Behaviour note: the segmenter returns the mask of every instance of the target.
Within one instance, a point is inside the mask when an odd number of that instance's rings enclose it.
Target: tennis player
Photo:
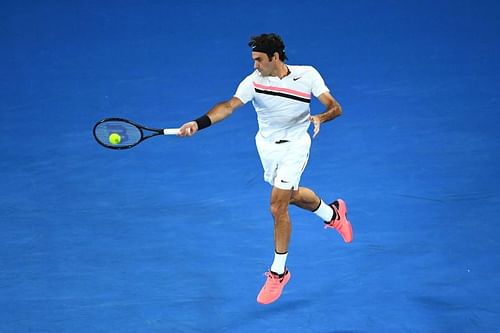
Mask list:
[[[342,111],[340,106],[330,93],[321,76],[316,69],[310,66],[286,65],[285,45],[279,35],[272,33],[252,37],[249,43],[255,70],[240,83],[233,97],[212,107],[206,114],[196,120],[185,123],[180,129],[179,136],[192,136],[197,132],[228,117],[235,110],[251,100],[257,113],[259,130],[255,137],[257,149],[264,169],[264,179],[272,186],[270,204],[271,213],[274,220],[274,238],[275,246],[274,261],[266,274],[267,278],[257,298],[257,303],[266,304],[274,302],[281,296],[283,288],[291,278],[291,274],[286,265],[291,229],[291,223],[288,211],[289,203],[310,211],[325,221],[325,228],[332,228],[338,231],[346,243],[351,243],[353,236],[352,228],[347,216],[347,205],[341,198],[328,205],[310,189],[299,185],[300,179],[308,160],[311,142],[307,129],[313,123],[313,138],[319,134],[322,123],[329,121],[341,115]],[[310,103],[313,94],[325,107],[324,113],[310,115]]]

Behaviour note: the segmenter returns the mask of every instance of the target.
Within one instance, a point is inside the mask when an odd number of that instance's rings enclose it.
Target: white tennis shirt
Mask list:
[[[282,79],[270,76],[263,76],[256,70],[245,78],[239,85],[234,95],[244,103],[251,101],[257,113],[260,135],[267,140],[273,141],[282,140],[288,140],[292,141],[301,137],[307,132],[309,125],[311,95],[318,96],[329,91],[318,71],[312,66],[287,65],[290,71],[289,75]]]

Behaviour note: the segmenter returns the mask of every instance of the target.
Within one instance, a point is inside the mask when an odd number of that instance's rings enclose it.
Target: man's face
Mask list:
[[[263,76],[268,76],[272,74],[276,71],[276,65],[275,56],[270,60],[266,53],[260,52],[252,52],[252,57],[254,61],[254,69],[258,70],[261,74]]]

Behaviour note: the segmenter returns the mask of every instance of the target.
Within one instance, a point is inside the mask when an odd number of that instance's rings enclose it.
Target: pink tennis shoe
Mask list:
[[[266,281],[263,287],[259,293],[257,297],[257,302],[261,304],[269,304],[275,301],[280,297],[285,286],[291,278],[291,273],[286,269],[285,272],[281,277],[277,274],[270,271],[266,272],[265,274],[267,277]]]
[[[330,222],[326,223],[325,228],[332,228],[336,229],[338,233],[343,237],[344,242],[348,243],[352,242],[353,237],[353,233],[351,224],[347,217],[347,208],[345,203],[342,199],[338,199],[330,205],[336,214],[335,220],[333,218]],[[338,209],[336,204],[336,203],[338,204]]]

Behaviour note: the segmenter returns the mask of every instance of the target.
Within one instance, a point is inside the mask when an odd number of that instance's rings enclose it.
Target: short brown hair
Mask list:
[[[270,60],[276,51],[279,55],[279,58],[282,62],[288,59],[284,51],[285,47],[284,43],[281,37],[273,32],[268,34],[263,34],[251,37],[248,44],[252,49],[253,51],[266,53]]]

